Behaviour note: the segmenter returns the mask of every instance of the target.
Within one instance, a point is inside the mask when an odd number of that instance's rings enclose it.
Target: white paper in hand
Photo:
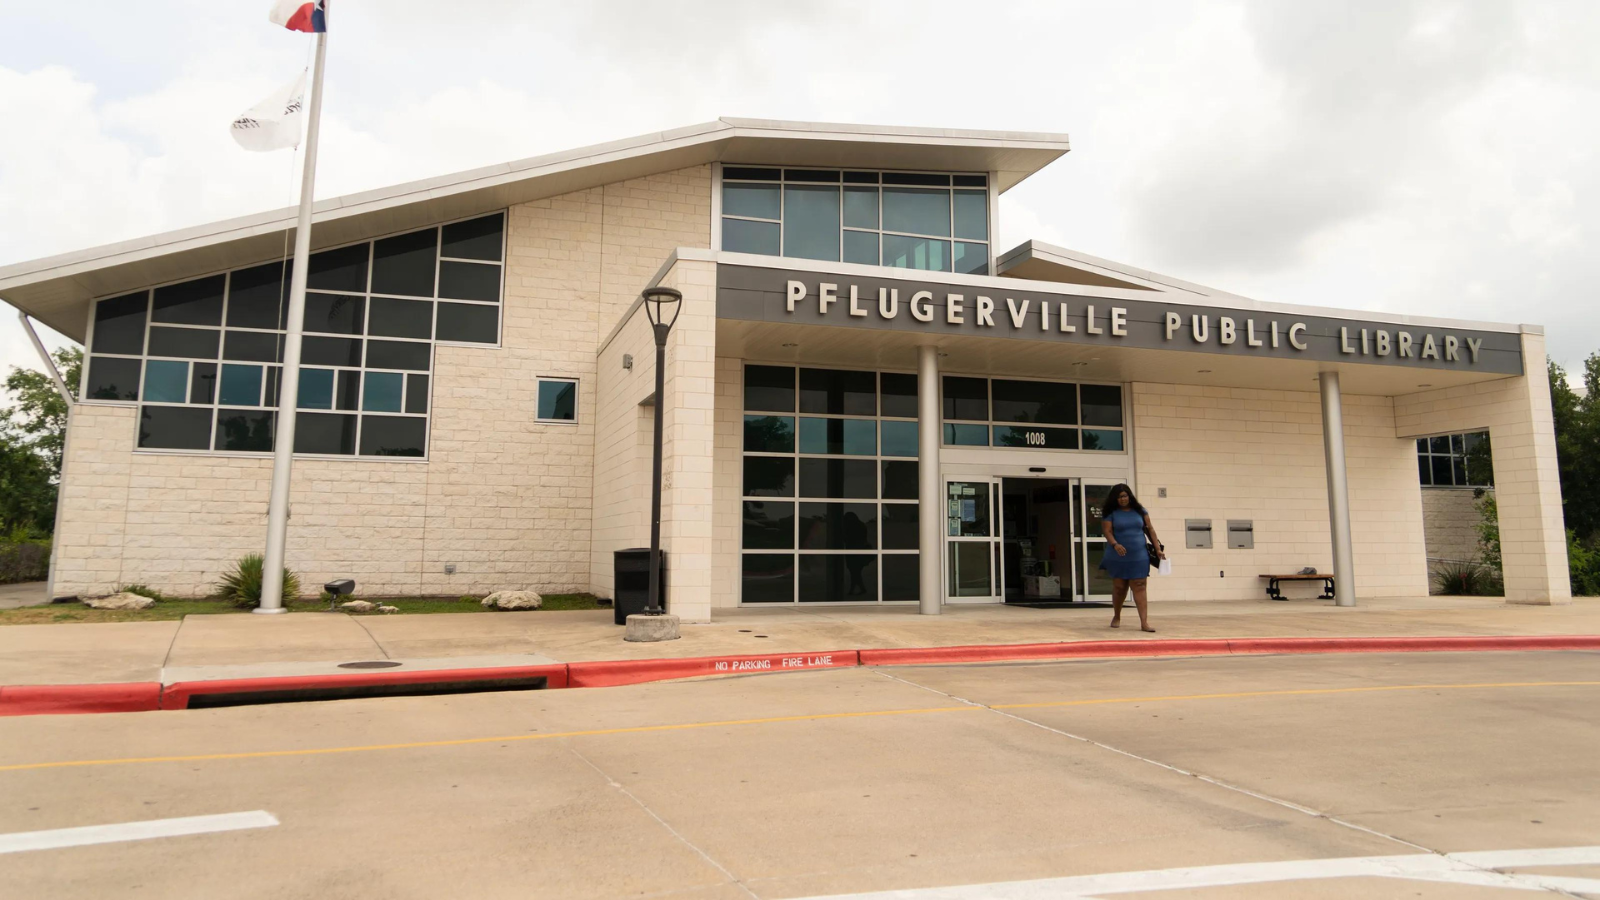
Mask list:
[[[1165,558],[1160,560],[1157,571],[1159,575],[1170,575],[1172,571],[1171,560]]]
[[[229,129],[236,141],[246,150],[261,152],[297,147],[300,142],[304,109],[306,72],[302,71],[298,77],[235,119]]]

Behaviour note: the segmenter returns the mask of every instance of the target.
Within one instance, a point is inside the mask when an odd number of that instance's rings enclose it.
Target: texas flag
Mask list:
[[[301,0],[276,0],[268,16],[270,21],[291,30],[312,33],[326,32],[327,12],[327,0],[314,0],[308,3]]]

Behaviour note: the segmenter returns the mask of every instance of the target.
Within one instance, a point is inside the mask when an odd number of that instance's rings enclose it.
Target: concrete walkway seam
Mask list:
[[[1540,636],[1476,636],[1108,640],[1009,645],[986,645],[795,652],[728,656],[577,662],[530,666],[343,673],[331,675],[284,676],[181,682],[0,686],[0,715],[76,714],[186,709],[194,696],[354,687],[439,684],[538,677],[547,678],[545,688],[607,687],[714,676],[784,672],[864,666],[893,666],[1086,659],[1333,653],[1480,652],[1600,650],[1600,635],[1544,635]]]

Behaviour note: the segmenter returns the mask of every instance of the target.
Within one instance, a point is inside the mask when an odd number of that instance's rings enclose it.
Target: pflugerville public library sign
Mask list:
[[[1520,335],[1432,326],[1412,326],[1275,312],[1013,290],[1002,284],[978,287],[722,264],[718,266],[717,314],[718,318],[1116,346],[1278,358],[1458,369],[1501,374],[1522,374]]]

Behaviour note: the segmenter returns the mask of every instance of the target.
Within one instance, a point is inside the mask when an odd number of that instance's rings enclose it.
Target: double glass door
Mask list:
[[[1080,478],[998,478],[978,476],[946,480],[946,551],[944,563],[947,603],[1014,602],[1068,602],[1109,599],[1111,581],[1098,567],[1106,548],[1100,522],[1100,506],[1109,485],[1085,485]]]

